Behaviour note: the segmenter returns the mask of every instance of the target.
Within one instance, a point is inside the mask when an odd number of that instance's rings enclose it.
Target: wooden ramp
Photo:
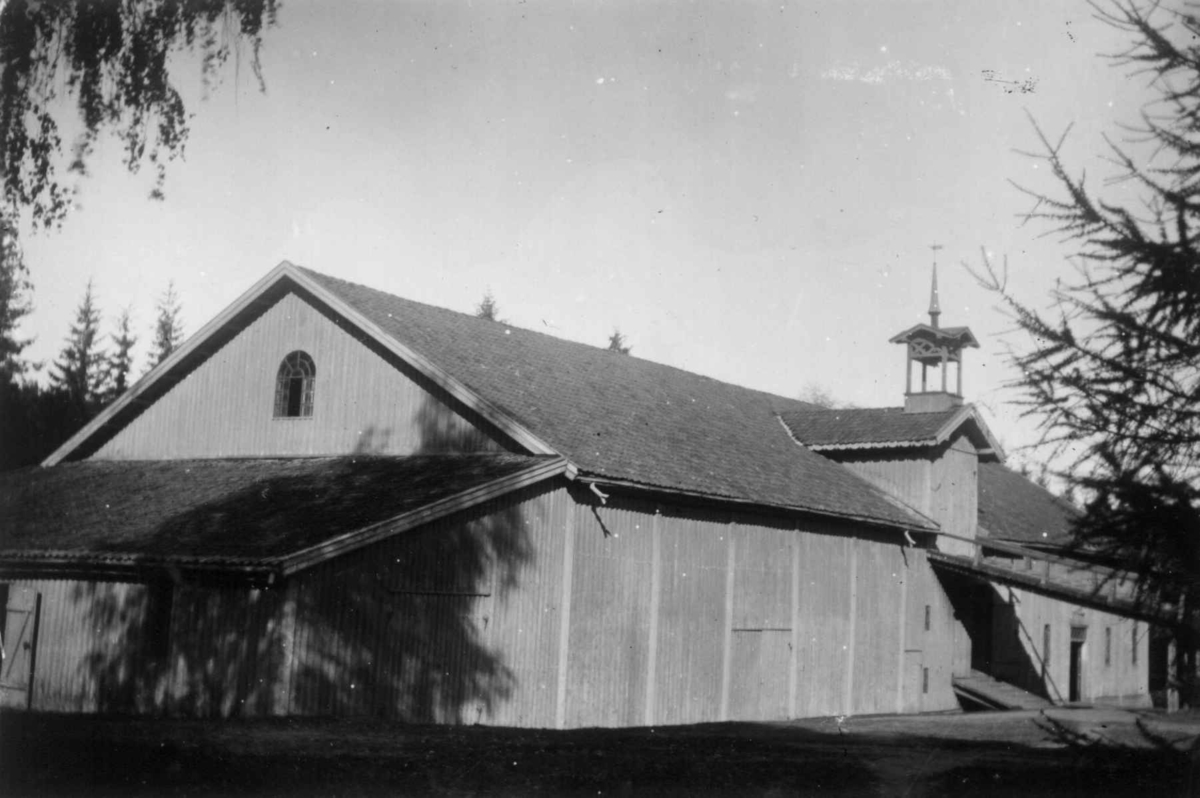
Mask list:
[[[953,677],[952,682],[954,690],[959,696],[977,704],[993,709],[1003,710],[1040,709],[1054,706],[1050,701],[1006,682],[1001,681],[981,671],[972,670],[970,675]]]

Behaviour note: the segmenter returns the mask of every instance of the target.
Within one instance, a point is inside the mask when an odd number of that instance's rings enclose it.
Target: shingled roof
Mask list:
[[[550,476],[566,467],[562,458],[499,454],[394,457],[149,461],[86,461],[0,473],[0,563],[28,560],[48,560],[115,563],[152,561],[217,565],[271,564],[312,547],[343,539],[375,525],[441,504],[449,508],[452,498],[481,492],[482,487],[520,480],[524,475]]]
[[[899,407],[885,408],[818,409],[782,412],[781,418],[795,439],[816,451],[847,449],[901,448],[933,446],[943,442],[963,426],[981,452],[998,455],[998,446],[981,418],[970,404],[936,412],[910,413]]]
[[[786,412],[781,414],[782,420],[797,440],[814,449],[833,448],[883,447],[932,445],[938,442],[938,433],[961,411],[959,407],[940,412],[906,413],[902,407],[887,408],[822,409]]]
[[[662,364],[415,302],[305,269],[297,270],[359,313],[392,338],[437,365],[572,461],[582,475],[764,505],[800,509],[913,529],[931,529],[936,527],[848,470],[796,444],[780,425],[778,413],[812,409],[809,404],[712,379]]]
[[[1080,513],[1076,508],[1023,476],[999,463],[980,462],[978,472],[978,522],[981,530],[986,530],[986,536],[993,539],[1020,543],[1060,547],[1071,543],[1071,521]]]

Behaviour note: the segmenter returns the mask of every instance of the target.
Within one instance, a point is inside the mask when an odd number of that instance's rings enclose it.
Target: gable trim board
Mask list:
[[[212,555],[191,556],[177,555],[160,556],[118,551],[106,552],[39,550],[0,550],[0,578],[67,578],[73,576],[144,579],[148,576],[167,576],[176,581],[185,574],[200,579],[268,587],[287,577],[330,560],[538,483],[560,476],[573,481],[576,471],[564,457],[542,458],[516,473],[490,481],[428,504],[297,550],[264,557],[247,557]]]
[[[206,359],[213,352],[205,350],[205,344],[219,335],[227,326],[253,312],[271,290],[290,281],[367,335],[373,342],[381,346],[496,428],[531,455],[560,455],[552,447],[503,411],[477,394],[438,366],[385,333],[378,326],[285,260],[221,312],[118,399],[50,455],[42,464],[48,467],[80,455],[82,447],[112,421],[120,422],[123,412],[152,401],[153,387],[190,361]]]

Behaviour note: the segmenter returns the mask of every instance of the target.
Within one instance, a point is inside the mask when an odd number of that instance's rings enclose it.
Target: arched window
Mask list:
[[[307,353],[298,350],[292,352],[285,357],[280,366],[277,375],[274,412],[274,417],[312,417],[313,405],[315,374],[315,366],[312,359]]]

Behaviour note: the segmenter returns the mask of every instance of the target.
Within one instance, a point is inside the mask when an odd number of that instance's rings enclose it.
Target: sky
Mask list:
[[[904,400],[904,350],[887,339],[927,317],[931,262],[937,250],[942,325],[970,325],[982,347],[967,351],[963,387],[1011,454],[1036,440],[1034,423],[1019,417],[1006,345],[1028,346],[962,264],[979,265],[982,250],[1008,260],[1011,290],[1023,301],[1042,307],[1056,280],[1069,278],[1071,246],[1043,224],[1022,220],[1032,201],[1012,184],[1053,192],[1046,165],[1020,152],[1038,149],[1033,120],[1055,139],[1071,125],[1064,156],[1079,170],[1100,174],[1105,133],[1118,135],[1148,98],[1146,82],[1098,57],[1129,45],[1083,3],[866,0],[815,2],[414,2],[285,0],[261,54],[266,91],[260,92],[243,58],[207,100],[202,99],[200,67],[185,55],[172,64],[176,81],[194,115],[184,160],[171,164],[163,201],[148,200],[153,175],[126,173],[117,142],[101,139],[72,215],[58,233],[22,233],[36,309],[22,330],[36,338],[27,355],[53,361],[90,278],[108,330],[123,307],[132,309],[144,363],[157,298],[173,280],[190,335],[283,259],[408,298],[468,312],[491,290],[507,323],[602,347],[618,327],[637,356],[789,397],[814,384],[857,406],[897,406]]]

